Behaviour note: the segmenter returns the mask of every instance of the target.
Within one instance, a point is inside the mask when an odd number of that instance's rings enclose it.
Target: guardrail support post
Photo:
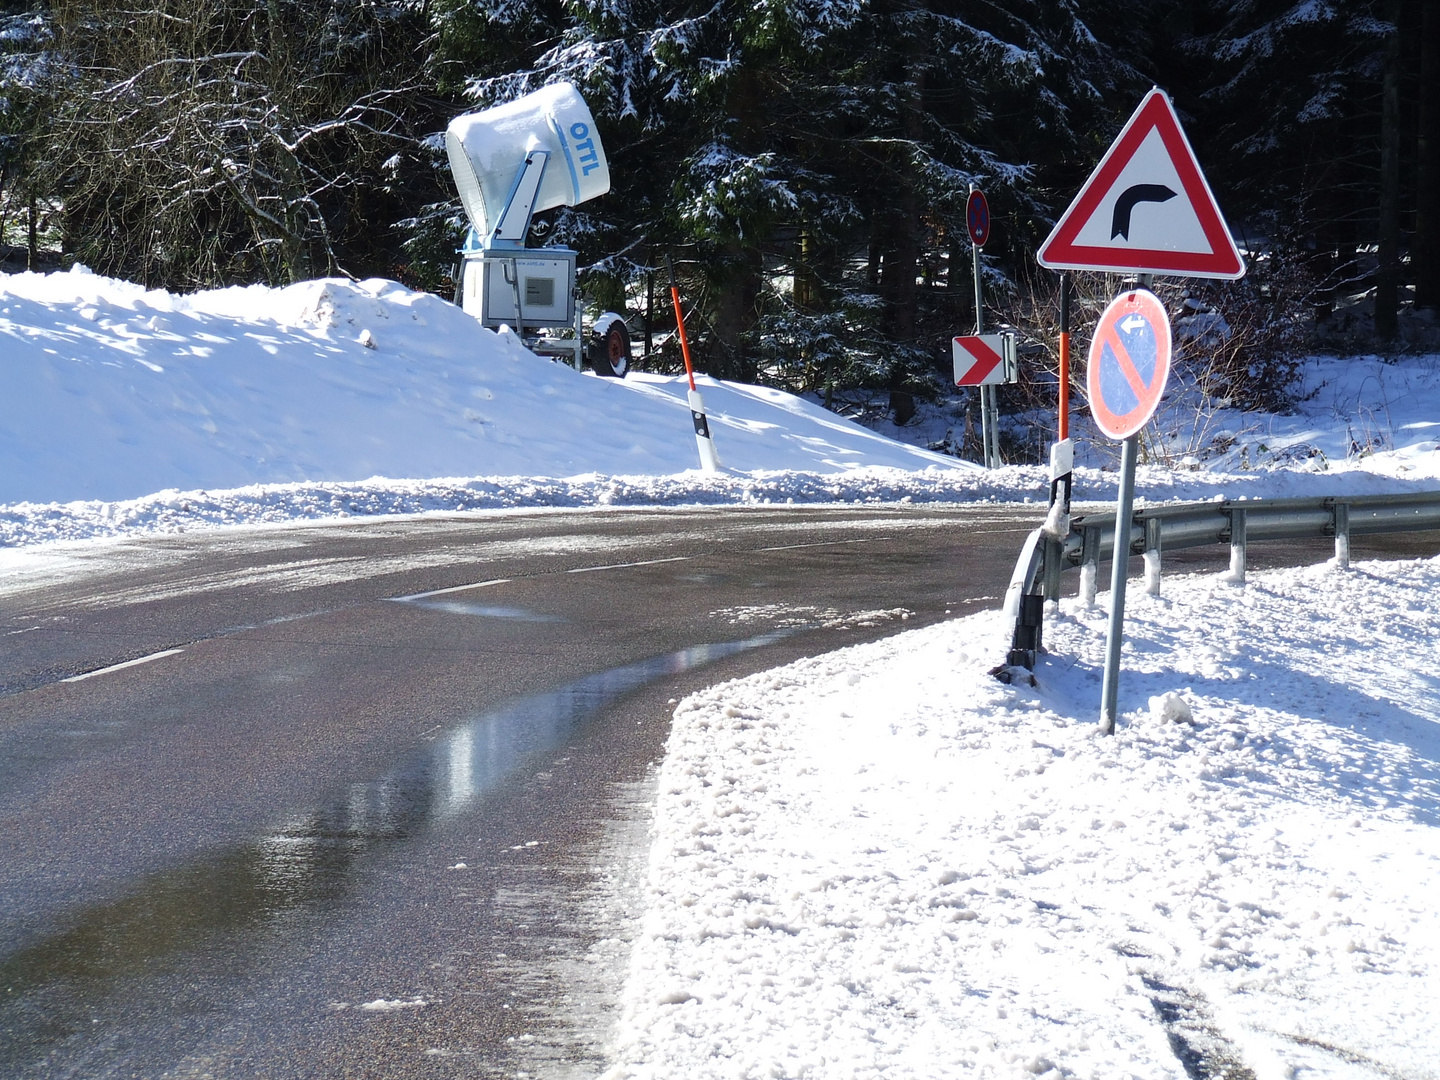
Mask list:
[[[1145,575],[1145,587],[1148,595],[1159,596],[1161,585],[1161,520],[1157,518],[1147,518],[1144,523],[1145,529],[1144,571]]]
[[[1082,603],[1088,607],[1095,606],[1098,584],[1098,565],[1100,542],[1100,530],[1098,526],[1089,526],[1082,529],[1082,546],[1079,594]]]
[[[1198,503],[1163,507],[1146,507],[1138,516],[1145,560],[1147,590],[1157,592],[1162,544],[1173,549],[1228,543],[1231,547],[1230,571],[1220,579],[1242,585],[1246,582],[1248,519],[1253,511],[1258,537],[1264,540],[1335,539],[1335,556],[1331,563],[1342,570],[1350,565],[1350,508],[1358,509],[1362,533],[1440,532],[1440,489],[1403,495],[1357,496]],[[1045,603],[1060,596],[1064,571],[1079,565],[1079,600],[1093,612],[1097,600],[1098,568],[1105,531],[1115,533],[1118,550],[1111,562],[1123,562],[1136,527],[1132,504],[1128,523],[1121,504],[1116,515],[1083,515],[1073,518],[1063,539],[1045,524],[1033,530],[1026,540],[1006,594],[1005,619],[1015,627],[1010,661],[991,672],[1004,681],[1010,681],[1009,668],[1032,665],[1040,644]],[[1106,679],[1102,689],[1102,725],[1112,731],[1117,710],[1118,648],[1107,642]],[[1116,642],[1123,627],[1112,610]],[[1116,592],[1123,603],[1124,578]]]
[[[1043,638],[1043,617],[1044,595],[1037,593],[1028,593],[1020,596],[1020,609],[1012,640],[1012,646],[1007,657],[1007,666],[1020,667],[1033,671]]]
[[[1044,544],[1044,566],[1043,595],[1046,600],[1058,603],[1060,598],[1062,565],[1062,547],[1058,541],[1047,538]]]
[[[1239,507],[1230,507],[1229,512],[1231,524],[1230,529],[1230,569],[1226,579],[1233,584],[1244,584],[1246,577],[1246,511]]]

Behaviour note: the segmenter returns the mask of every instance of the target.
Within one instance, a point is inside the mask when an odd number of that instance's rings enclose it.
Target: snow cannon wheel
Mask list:
[[[630,337],[624,319],[613,313],[605,313],[596,322],[592,330],[587,348],[587,357],[595,373],[600,376],[623,378],[628,369],[630,356]]]

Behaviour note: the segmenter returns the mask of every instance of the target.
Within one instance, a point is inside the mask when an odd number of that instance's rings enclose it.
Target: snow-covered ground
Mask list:
[[[1313,356],[1304,365],[1299,384],[1293,388],[1297,407],[1287,415],[1243,411],[1229,403],[1218,404],[1174,381],[1153,422],[1142,435],[1142,451],[1160,467],[1141,473],[1140,486],[1165,488],[1164,474],[1215,474],[1223,483],[1255,481],[1257,473],[1266,476],[1266,495],[1282,495],[1295,474],[1316,473],[1334,476],[1366,473],[1410,480],[1435,480],[1440,473],[1435,452],[1440,441],[1440,355],[1385,357],[1373,356]],[[880,414],[882,399],[859,397],[847,410],[869,415],[868,426],[887,437],[924,446],[953,446],[967,439],[979,450],[978,415],[974,398],[959,394],[936,402],[919,402],[915,419],[900,428]],[[1078,464],[1100,468],[1118,461],[1118,445],[1097,437],[1084,413],[1072,413]],[[1021,429],[1030,420],[1054,421],[1048,417],[1002,416],[1002,425],[1012,437],[1033,443],[1033,437]]]
[[[271,483],[486,476],[671,475],[698,465],[691,420],[679,379],[638,374],[622,381],[597,378],[533,356],[511,335],[491,334],[449,302],[384,281],[318,280],[280,289],[253,286],[178,296],[84,273],[0,275],[0,333],[5,339],[7,392],[0,407],[0,501],[126,500],[166,489],[217,489]],[[970,471],[964,463],[883,438],[793,396],[759,387],[707,382],[705,389],[724,463],[733,469],[838,473],[863,465],[915,470]]]
[[[8,384],[0,412],[0,545],[306,518],[546,506],[753,502],[956,501],[1040,499],[1049,479],[1039,466],[1012,466],[989,473],[923,448],[964,422],[951,406],[927,408],[912,426],[865,429],[800,398],[766,388],[702,380],[725,474],[700,473],[681,380],[637,373],[621,381],[586,376],[527,353],[513,337],[490,334],[449,303],[382,281],[317,280],[283,289],[237,288],[180,296],[79,272],[0,275],[0,332]],[[1166,461],[1140,469],[1139,494],[1150,500],[1402,491],[1440,479],[1440,357],[1380,358],[1316,359],[1307,370],[1306,399],[1293,417],[1178,409],[1160,417],[1169,440],[1156,450]],[[1082,430],[1075,495],[1080,500],[1112,500],[1116,485],[1106,446],[1089,447]]]
[[[1166,579],[1163,597],[1134,596],[1129,605],[1117,735],[1097,735],[1107,596],[1094,609],[1069,600],[1047,627],[1048,649],[1033,686],[1005,686],[988,675],[1009,639],[996,614],[960,619],[723,684],[681,702],[662,769],[646,891],[609,1078],[1085,1077],[1100,1080],[1206,1077],[1431,1079],[1440,1073],[1440,742],[1440,559],[1254,573],[1239,587],[1211,575]]]
[[[1240,587],[1211,576],[1166,579],[1161,599],[1133,591],[1115,737],[1095,733],[1106,606],[1067,601],[1049,623],[1035,685],[1002,685],[988,675],[1009,640],[998,613],[964,618],[722,685],[681,702],[659,781],[652,852],[609,1073],[611,1077],[1077,1077],[1440,1078],[1440,830],[1440,559],[1255,573]],[[702,503],[1040,500],[1049,478],[1035,465],[985,471],[920,448],[964,420],[933,409],[889,440],[782,392],[705,380],[723,475],[699,473],[682,383],[650,375],[603,381],[536,358],[442,302],[386,282],[328,281],[177,296],[82,273],[0,276],[7,390],[0,412],[0,548],[291,519],[564,506]],[[1314,359],[1292,416],[1169,408],[1138,481],[1143,500],[1376,493],[1440,487],[1440,357]],[[1103,445],[1080,446],[1076,500],[1113,500],[1116,480]],[[796,615],[779,608],[746,613],[758,629]]]

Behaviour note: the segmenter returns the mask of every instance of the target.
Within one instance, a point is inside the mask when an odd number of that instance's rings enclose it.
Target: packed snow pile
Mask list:
[[[0,412],[0,545],[306,518],[527,507],[685,503],[1038,500],[1048,497],[1049,472],[1039,465],[1014,465],[989,472],[915,444],[949,439],[934,408],[918,423],[878,434],[800,398],[765,387],[701,380],[725,473],[700,473],[683,380],[636,373],[621,381],[584,375],[529,353],[514,336],[492,334],[451,304],[386,281],[317,280],[285,288],[238,287],[182,296],[77,272],[0,275],[0,329],[7,356],[7,391]],[[1140,467],[1138,497],[1148,501],[1403,492],[1440,481],[1440,357],[1315,361],[1308,367],[1301,411],[1285,418],[1242,413],[1162,414],[1156,464]],[[1113,445],[1081,439],[1074,489],[1077,502],[1114,500]]]
[[[1305,361],[1296,384],[1285,389],[1294,397],[1295,409],[1283,414],[1244,410],[1236,400],[1212,399],[1175,376],[1154,420],[1142,434],[1143,453],[1154,467],[1140,469],[1140,490],[1164,486],[1163,476],[1173,474],[1180,485],[1194,483],[1196,472],[1231,482],[1261,484],[1269,497],[1300,493],[1306,474],[1320,475],[1346,487],[1364,478],[1385,478],[1433,484],[1440,476],[1440,355],[1417,356],[1315,356]],[[978,420],[972,398],[957,396],[935,403],[919,403],[916,418],[900,428],[882,417],[866,421],[877,431],[894,439],[932,446],[979,445]],[[1097,435],[1089,417],[1082,410],[1072,413],[1077,465],[1097,469],[1114,466],[1120,445]],[[1005,415],[1002,424],[1017,441],[1034,440],[1023,425],[1053,423],[1053,415]],[[848,409],[873,416],[876,410],[850,402]]]
[[[16,547],[51,541],[183,532],[195,528],[363,517],[568,507],[959,502],[1042,502],[1049,483],[1035,468],[1009,467],[991,471],[905,470],[877,465],[830,473],[758,470],[715,475],[692,471],[670,476],[608,476],[588,474],[565,478],[515,476],[414,480],[252,485],[229,490],[167,490],[136,499],[0,505],[0,547]],[[1372,494],[1414,490],[1414,486],[1363,472],[1339,480],[1322,476],[1177,474],[1156,469],[1149,486],[1152,500],[1257,497],[1279,490],[1294,495]],[[1105,511],[1117,495],[1116,474],[1096,469],[1076,469],[1076,498]]]
[[[1008,637],[995,614],[953,621],[714,687],[680,703],[662,771],[646,889],[610,1077],[1163,1078],[1440,1077],[1440,918],[1434,902],[1440,883],[1440,559],[1256,573],[1241,587],[1212,576],[1166,579],[1164,596],[1130,599],[1117,735],[1097,735],[1106,610],[1069,600],[1047,624],[1047,646],[1034,687],[1003,685],[988,675]]]
[[[692,420],[678,379],[639,375],[619,381],[588,376],[530,354],[513,335],[494,335],[450,303],[385,281],[318,280],[285,288],[239,287],[181,296],[83,273],[0,275],[0,335],[5,336],[7,391],[0,413],[0,503],[128,500],[168,489],[213,490],[256,484],[484,476],[671,475],[696,467]],[[974,466],[885,438],[790,395],[760,387],[706,382],[707,404],[725,465],[737,470],[796,470],[829,475],[864,466],[963,472]]]

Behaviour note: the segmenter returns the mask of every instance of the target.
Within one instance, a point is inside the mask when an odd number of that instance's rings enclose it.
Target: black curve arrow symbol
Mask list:
[[[1157,184],[1138,184],[1128,188],[1118,197],[1113,211],[1111,240],[1118,236],[1127,240],[1133,208],[1140,202],[1151,202],[1164,203],[1178,194],[1166,186]]]

